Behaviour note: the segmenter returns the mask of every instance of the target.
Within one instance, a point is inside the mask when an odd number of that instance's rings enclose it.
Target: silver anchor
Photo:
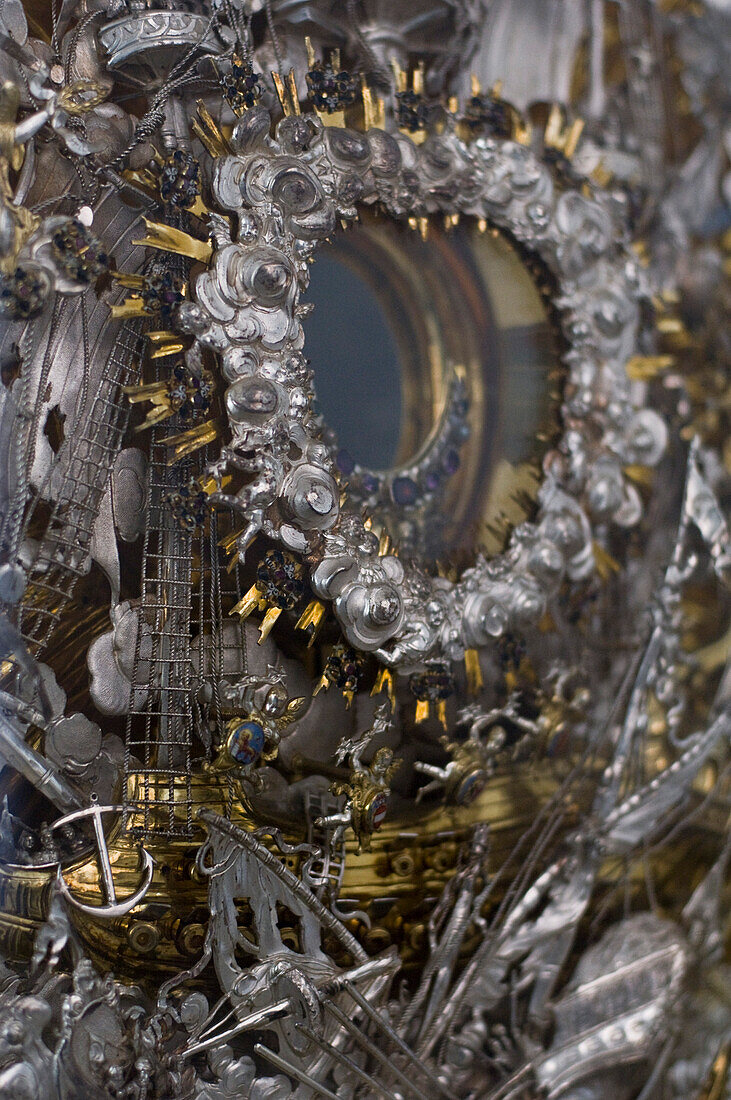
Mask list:
[[[89,915],[106,919],[118,918],[125,915],[144,899],[153,877],[154,860],[144,846],[140,845],[142,883],[132,895],[121,901],[117,901],[117,896],[107,842],[101,819],[104,814],[123,812],[124,806],[100,806],[95,804],[80,810],[73,812],[57,820],[52,826],[52,830],[92,816],[101,875],[102,888],[106,903],[100,906],[91,906],[78,901],[72,894],[63,876],[62,868],[60,862],[57,871],[57,880],[59,888],[65,899],[77,909]]]

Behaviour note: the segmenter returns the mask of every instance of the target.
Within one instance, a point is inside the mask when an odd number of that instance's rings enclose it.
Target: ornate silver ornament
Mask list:
[[[728,449],[723,436],[723,171],[719,11],[711,6],[570,4],[425,0],[387,5],[233,1],[160,6],[128,0],[52,10],[46,41],[14,0],[0,14],[0,683],[0,1097],[223,1100],[462,1097],[466,1100],[712,1100],[729,1084],[723,891],[728,862]],[[314,352],[318,312],[372,366],[382,351],[344,307],[348,256],[363,285],[395,325],[399,395],[384,384],[376,405],[403,404],[395,458],[351,456],[335,416],[317,409],[329,369],[346,375],[356,421],[361,367]],[[342,285],[323,303],[318,273],[343,259]],[[671,55],[687,98],[678,99],[662,72]]]

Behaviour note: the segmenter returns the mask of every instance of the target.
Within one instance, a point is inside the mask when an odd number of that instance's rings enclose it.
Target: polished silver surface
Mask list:
[[[254,1100],[461,1098],[487,1100],[717,1100],[728,1087],[729,1000],[723,959],[731,692],[727,656],[729,549],[723,274],[728,191],[722,6],[450,0],[416,1],[246,0],[178,5],[128,0],[54,7],[45,38],[17,0],[6,0],[0,21],[0,469],[0,1098]],[[382,233],[494,235],[495,280],[521,266],[558,350],[534,346],[554,418],[511,485],[518,519],[497,512],[494,553],[464,529],[451,561],[434,551],[460,477],[473,484],[488,467],[460,465],[488,415],[512,408],[490,391],[488,344],[480,363],[441,360],[427,310],[411,391],[422,389],[429,429],[404,462],[346,463],[334,429],[315,410],[320,365],[308,350],[309,283],[328,239],[344,240],[359,217]],[[502,309],[507,301],[444,262],[453,292]],[[396,272],[407,250],[383,251]]]

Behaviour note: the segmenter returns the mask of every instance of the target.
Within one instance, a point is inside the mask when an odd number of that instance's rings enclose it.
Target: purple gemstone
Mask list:
[[[347,450],[341,449],[337,452],[336,461],[338,468],[343,474],[347,476],[352,473],[355,467],[355,461]]]
[[[424,484],[427,491],[432,492],[438,488],[440,483],[440,478],[437,471],[432,471],[427,473],[424,479]]]
[[[392,498],[397,505],[403,506],[407,506],[415,503],[419,495],[418,487],[414,480],[408,477],[398,477],[394,479],[391,488]]]
[[[372,475],[367,474],[362,477],[362,486],[364,491],[370,494],[378,491],[380,484],[380,482],[378,478]]]

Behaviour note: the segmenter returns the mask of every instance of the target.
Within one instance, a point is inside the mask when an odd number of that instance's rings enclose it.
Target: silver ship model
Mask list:
[[[731,1095],[727,885],[731,709],[728,386],[729,6],[717,0],[101,0],[3,1],[0,24],[0,1099],[359,1100],[714,1100]]]

